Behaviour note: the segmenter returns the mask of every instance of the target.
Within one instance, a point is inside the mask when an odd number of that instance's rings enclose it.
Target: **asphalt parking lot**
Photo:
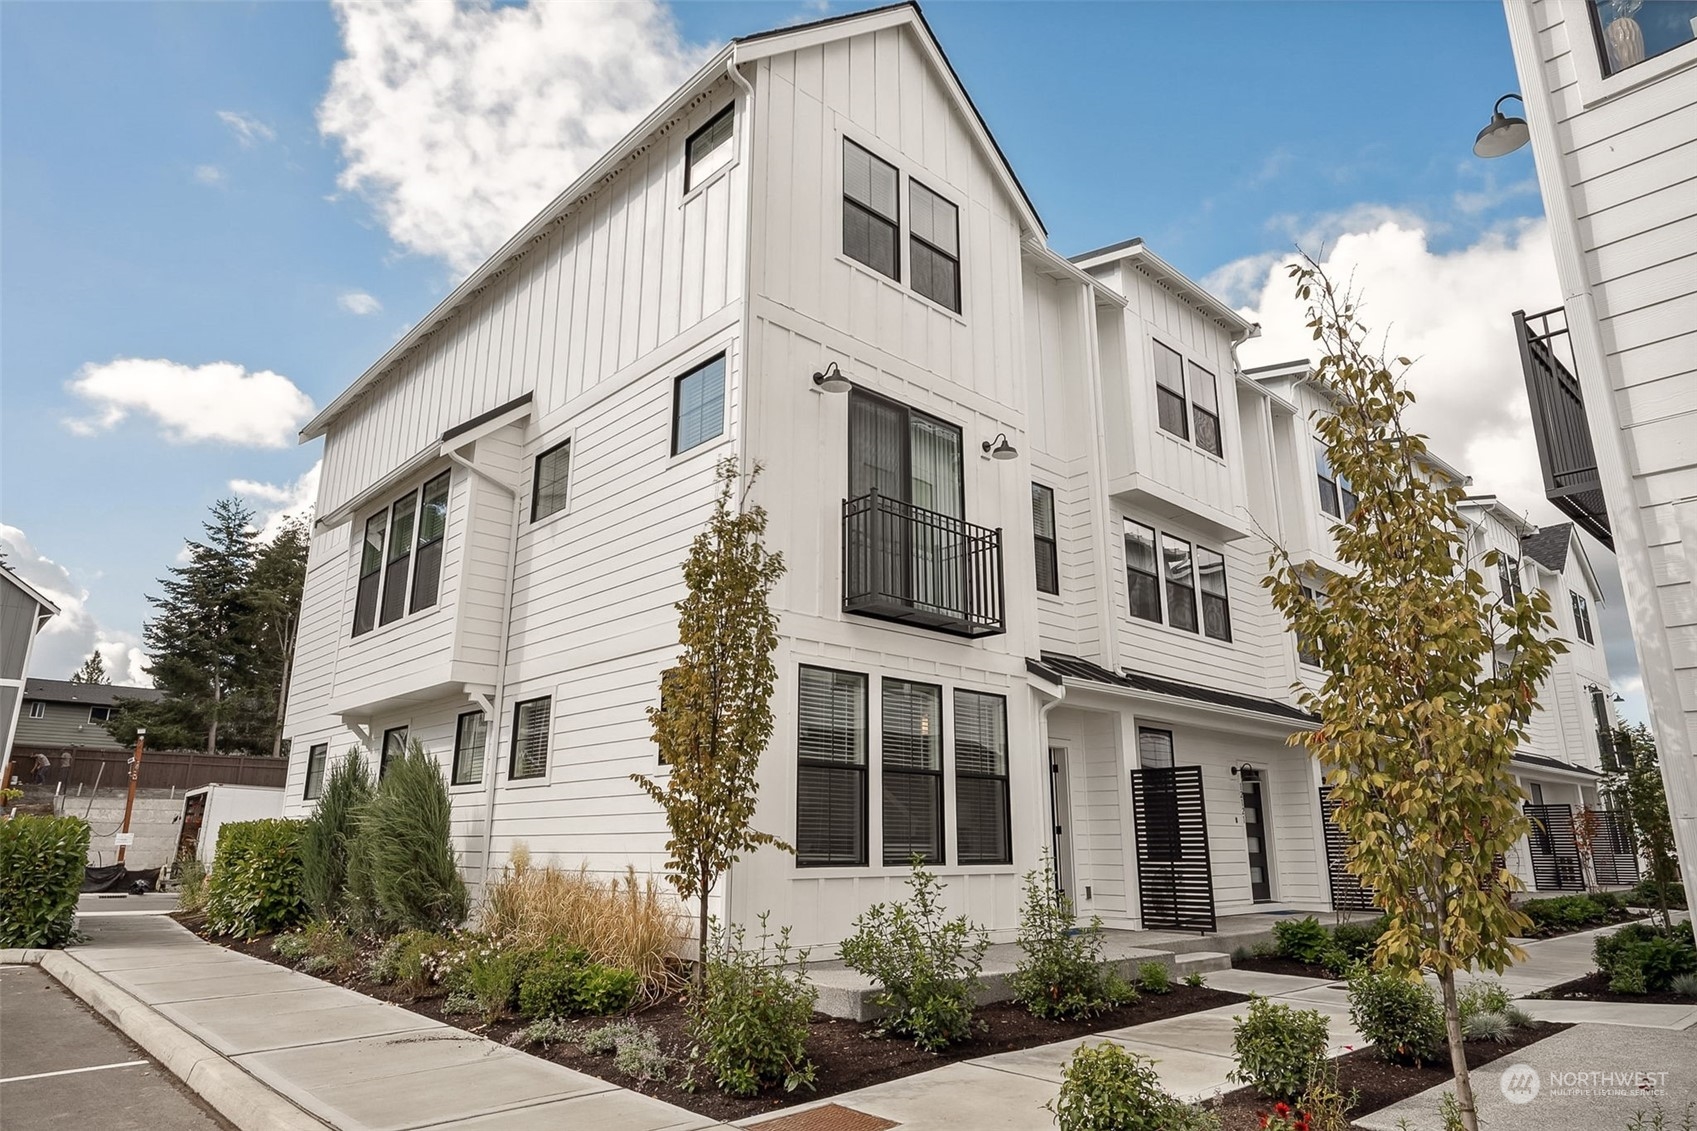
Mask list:
[[[35,1131],[99,1128],[105,1131],[235,1131],[231,1125],[211,1111],[161,1066],[37,967],[25,966],[0,966],[0,1128]]]

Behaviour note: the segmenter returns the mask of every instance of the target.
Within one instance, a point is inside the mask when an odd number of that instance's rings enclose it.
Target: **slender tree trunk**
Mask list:
[[[290,674],[292,666],[292,644],[284,648],[273,734],[273,757],[280,757],[289,686]],[[291,632],[289,639],[294,639]]]
[[[208,732],[207,747],[208,756],[215,756],[217,752],[217,739],[220,709],[222,700],[222,688],[221,681],[215,676],[213,682],[213,702]]]
[[[698,995],[704,993],[708,958],[709,903],[708,901],[713,877],[709,874],[708,863],[705,853],[698,856],[698,870],[700,896],[698,918],[698,959],[694,974],[695,991]]]
[[[1464,1131],[1478,1131],[1477,1115],[1464,1044],[1454,971],[1444,971],[1437,974],[1441,989],[1446,1028],[1458,1102]]]

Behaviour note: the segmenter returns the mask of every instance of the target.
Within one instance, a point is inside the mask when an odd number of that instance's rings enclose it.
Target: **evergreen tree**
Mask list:
[[[69,682],[88,684],[111,684],[100,653],[96,650],[85,660],[83,664],[70,678]]]
[[[1616,726],[1612,740],[1612,768],[1606,773],[1601,787],[1613,806],[1628,821],[1636,849],[1649,866],[1645,878],[1653,887],[1664,930],[1671,926],[1669,886],[1679,881],[1680,873],[1673,828],[1655,740],[1647,725]]]

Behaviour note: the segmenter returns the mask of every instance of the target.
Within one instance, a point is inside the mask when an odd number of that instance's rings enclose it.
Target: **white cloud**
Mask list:
[[[230,480],[229,488],[256,509],[261,540],[268,542],[275,538],[285,522],[292,518],[308,518],[312,513],[317,497],[322,463],[321,459],[290,484],[279,485],[244,479]]]
[[[221,110],[217,112],[217,116],[232,132],[236,139],[243,148],[251,148],[261,142],[275,141],[276,134],[273,128],[258,118],[237,112]]]
[[[195,167],[194,176],[199,183],[210,186],[221,186],[225,181],[226,177],[222,169],[214,165],[205,164]]]
[[[366,316],[382,312],[383,306],[377,298],[369,293],[357,290],[351,290],[341,294],[338,298],[338,303],[344,311],[359,316]]]
[[[455,270],[469,271],[540,210],[696,68],[707,52],[684,42],[667,8],[654,0],[626,3],[589,3],[370,5],[340,0],[335,7],[344,49],[317,113],[320,131],[339,143],[345,163],[339,186],[370,200],[393,240],[408,250],[442,258]]]
[[[68,569],[36,549],[21,529],[0,523],[0,540],[9,568],[59,606],[60,613],[49,620],[37,637],[28,674],[40,678],[66,679],[77,670],[92,651],[99,650],[112,682],[151,687],[151,681],[141,669],[147,661],[136,636],[103,628],[88,607],[89,591],[74,581]]]
[[[65,421],[75,434],[87,436],[109,431],[133,412],[153,417],[167,439],[177,443],[209,442],[275,448],[292,446],[297,430],[315,411],[312,400],[284,376],[265,370],[251,372],[233,362],[215,362],[193,367],[163,359],[122,358],[108,363],[87,363],[66,386],[97,409],[96,415]]]

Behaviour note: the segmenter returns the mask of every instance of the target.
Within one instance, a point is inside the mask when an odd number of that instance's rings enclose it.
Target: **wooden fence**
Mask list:
[[[224,784],[281,787],[286,781],[288,759],[246,755],[208,755],[204,753],[146,751],[138,780],[138,788],[187,790],[210,784]],[[64,783],[66,793],[75,793],[79,785],[85,788],[119,786],[128,781],[130,752],[81,749],[67,752],[61,749],[41,748],[52,763],[47,772],[47,784]],[[15,747],[11,771],[27,780],[32,776],[36,748]]]

